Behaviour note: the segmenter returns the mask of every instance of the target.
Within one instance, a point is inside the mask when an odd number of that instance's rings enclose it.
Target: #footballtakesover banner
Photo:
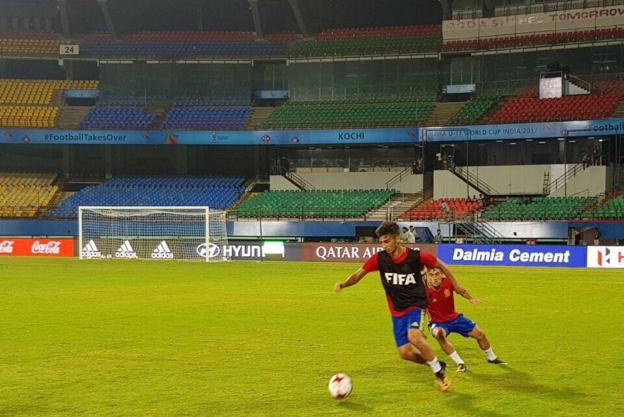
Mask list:
[[[290,131],[283,130],[269,131],[162,131],[158,130],[146,131],[68,130],[0,129],[0,144],[17,144],[30,145],[43,144],[118,145],[293,145],[356,144],[418,143],[419,138],[419,128],[401,128],[399,129],[361,129],[339,130],[312,130]]]
[[[439,245],[438,250],[438,256],[443,262],[454,265],[482,265],[507,266],[566,267],[587,267],[587,247],[564,246],[520,245]]]

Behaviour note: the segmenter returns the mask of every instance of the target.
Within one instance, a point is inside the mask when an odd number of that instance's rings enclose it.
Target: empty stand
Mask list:
[[[56,174],[16,173],[0,173],[0,217],[23,218],[31,218],[36,216],[42,208],[47,208],[55,194],[58,192],[58,187],[52,184],[56,181]]]
[[[388,201],[395,192],[391,190],[369,190],[365,191],[345,190],[317,190],[313,191],[266,191],[255,197],[242,202],[235,211],[236,215],[242,217],[255,217],[259,216],[299,218],[350,217],[362,217],[371,209],[378,207]]]
[[[577,96],[567,96],[559,98],[545,99],[541,100],[537,98],[513,98],[508,100],[503,106],[489,121],[491,123],[505,123],[546,121],[599,119],[609,117],[612,113],[620,100],[620,97],[612,96],[600,96],[581,95]]]
[[[213,177],[128,177],[116,178],[97,186],[89,186],[65,200],[51,213],[53,217],[77,217],[78,206],[206,206],[216,209],[224,209],[232,205],[244,191],[244,177],[236,176],[217,176]]]
[[[79,125],[79,129],[148,129],[155,120],[155,115],[146,113],[143,108],[123,107],[94,107],[89,112],[83,121]]]
[[[406,212],[399,217],[411,220],[441,220],[450,218],[457,219],[462,219],[467,215],[483,208],[483,202],[480,200],[476,200],[461,198],[446,198],[444,199],[430,200]]]
[[[452,117],[449,122],[454,125],[469,124],[474,124],[486,115],[497,104],[501,97],[493,96],[481,96],[466,103],[459,111],[459,112]]]
[[[624,219],[624,196],[618,196],[620,197],[609,200],[604,204],[585,214],[584,217],[588,219],[602,219],[606,220],[615,219]]]
[[[356,103],[352,104],[320,103],[290,103],[276,109],[263,124],[263,128],[337,128],[394,126],[399,127],[421,126],[434,108],[434,103],[420,103],[406,102],[404,103]]]
[[[516,47],[526,45],[543,45],[561,43],[586,42],[595,40],[614,39],[624,37],[624,27],[616,27],[614,28],[609,28],[571,32],[554,33],[534,34],[520,36],[464,40],[455,40],[445,42],[442,48],[444,50],[464,50],[487,49],[505,48]]]
[[[482,213],[482,218],[486,220],[564,220],[581,218],[584,209],[595,202],[596,197],[535,197],[533,198],[510,198],[490,208]]]
[[[59,107],[44,107],[40,106],[36,107],[32,106],[4,106],[0,105],[0,126],[5,127],[38,128],[53,128],[55,125],[55,121],[59,111]]]
[[[97,89],[98,85],[98,81],[89,80],[85,81],[59,80],[31,80],[9,79],[0,79],[0,103],[7,104],[22,104],[43,105],[50,104],[55,90],[80,89]]]
[[[227,130],[244,129],[251,112],[251,107],[173,107],[166,116],[161,126],[163,129],[183,128],[188,129],[223,129]]]

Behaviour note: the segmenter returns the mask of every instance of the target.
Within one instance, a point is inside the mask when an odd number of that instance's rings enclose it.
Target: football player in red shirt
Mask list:
[[[426,274],[428,303],[427,308],[430,318],[429,328],[432,334],[438,341],[444,351],[457,365],[457,372],[466,372],[466,365],[447,338],[450,333],[457,333],[465,337],[471,337],[477,340],[479,347],[485,352],[488,362],[494,364],[507,364],[495,355],[484,332],[471,320],[455,310],[453,293],[456,292],[473,304],[480,304],[475,298],[453,278],[449,279],[441,269],[435,266],[428,269]]]
[[[438,360],[430,346],[427,342],[423,331],[421,322],[427,306],[427,300],[425,284],[422,275],[423,267],[441,267],[448,276],[453,276],[444,264],[433,255],[413,249],[402,246],[399,227],[395,222],[385,222],[375,231],[384,250],[374,255],[360,268],[345,280],[335,284],[335,291],[339,293],[342,289],[357,284],[368,272],[379,271],[382,285],[385,291],[387,301],[392,318],[394,335],[399,356],[403,359],[422,364],[426,363],[431,369],[435,375],[437,388],[444,392],[449,389],[450,381],[445,375],[446,364]]]

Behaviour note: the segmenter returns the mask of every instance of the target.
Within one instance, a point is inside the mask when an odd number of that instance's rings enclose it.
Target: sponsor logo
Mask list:
[[[81,253],[81,257],[84,258],[90,259],[91,258],[101,258],[102,256],[101,252],[100,252],[95,243],[92,239],[82,248]]]
[[[31,250],[31,254],[53,254],[57,255],[60,254],[61,248],[61,241],[50,241],[46,243],[41,243],[38,240],[32,243]]]
[[[596,247],[590,246],[588,249],[588,267],[609,268],[624,268],[624,247]]]
[[[165,240],[161,241],[157,248],[152,252],[151,257],[155,259],[172,259],[175,257],[174,256]]]
[[[415,274],[411,273],[412,274],[400,274],[388,272],[384,274],[387,282],[393,285],[407,285],[416,284]]]
[[[218,257],[227,258],[249,258],[256,259],[265,257],[265,253],[264,249],[260,244],[244,244],[219,245],[212,243],[203,243],[197,246],[196,251],[200,257],[209,259]]]
[[[197,254],[201,257],[206,258],[212,258],[216,257],[220,254],[221,250],[220,250],[219,246],[213,243],[204,243],[199,245],[196,249]]]
[[[14,241],[10,240],[3,240],[5,241],[0,242],[0,253],[12,254],[14,249]]]
[[[556,263],[562,263],[566,264],[570,263],[571,250],[557,251],[543,251],[538,252],[526,251],[519,249],[512,249],[507,256],[507,260],[513,263],[543,263],[547,264]],[[474,261],[497,262],[501,262],[505,261],[505,252],[493,248],[490,250],[486,250],[455,248],[452,257],[453,261]]]
[[[351,245],[353,246],[318,246],[315,251],[316,257],[323,260],[332,259],[355,259],[357,260],[371,258],[375,253],[383,251],[383,247],[361,246]]]
[[[123,244],[119,247],[114,256],[117,258],[122,258],[133,259],[138,258],[138,257],[136,253],[127,239]]]

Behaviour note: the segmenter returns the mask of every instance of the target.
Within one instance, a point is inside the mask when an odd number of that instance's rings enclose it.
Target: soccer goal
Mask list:
[[[104,207],[82,206],[79,209],[79,235],[80,259],[138,259],[223,261],[228,260],[228,252],[222,249],[227,246],[226,211],[214,210],[207,207]]]

